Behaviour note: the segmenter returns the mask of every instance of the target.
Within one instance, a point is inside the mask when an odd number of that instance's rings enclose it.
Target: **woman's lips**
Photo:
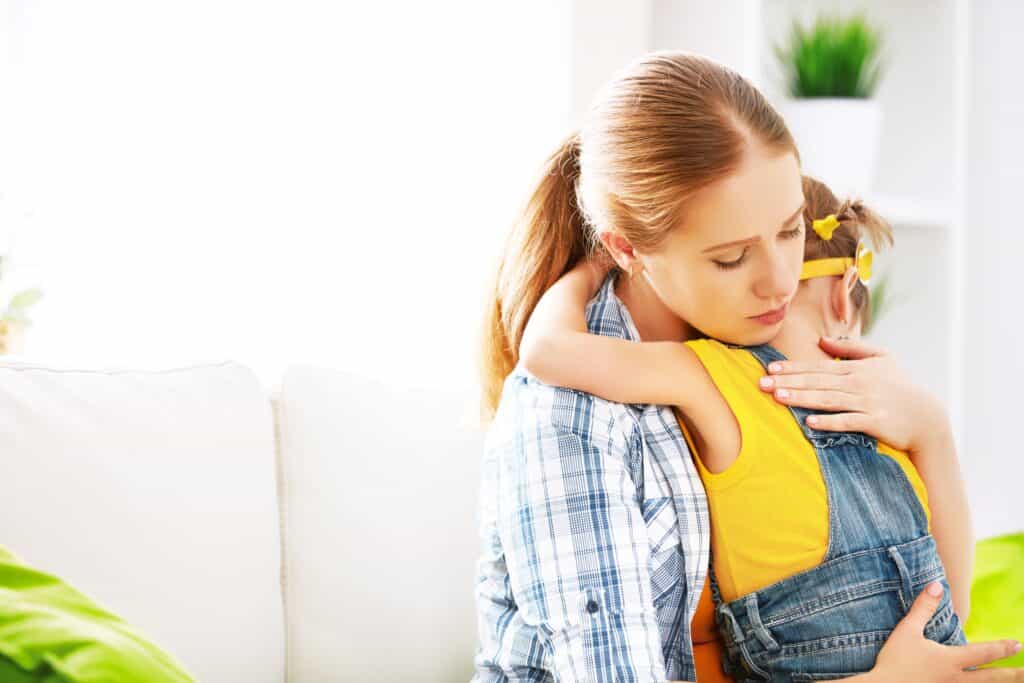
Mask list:
[[[765,325],[773,325],[783,320],[786,314],[788,304],[785,304],[778,308],[760,315],[750,318]]]

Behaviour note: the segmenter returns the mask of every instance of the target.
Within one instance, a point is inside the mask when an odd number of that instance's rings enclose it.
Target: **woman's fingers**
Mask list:
[[[943,585],[937,581],[929,584],[916,597],[907,613],[894,629],[894,635],[898,632],[909,632],[923,637],[924,627],[936,611],[943,595]]]
[[[823,410],[833,412],[865,412],[865,398],[859,395],[836,390],[785,389],[781,388],[773,391],[776,401],[784,404],[806,408],[812,410]]]
[[[847,377],[842,375],[819,373],[803,373],[805,374],[763,376],[758,384],[764,391],[773,391],[777,389],[806,389],[829,390],[844,390],[847,386]]]
[[[807,417],[807,424],[816,430],[825,431],[850,432],[870,432],[871,417],[864,413],[853,413],[849,412],[825,415],[812,415]]]
[[[1016,654],[1020,650],[1021,644],[1014,640],[997,640],[970,644],[954,647],[958,652],[958,667],[963,668],[987,664]]]
[[[782,361],[775,361],[769,364],[768,371],[772,376],[813,373],[818,374],[841,375],[850,374],[854,369],[855,361],[818,360],[810,361],[786,360]]]
[[[884,349],[865,343],[858,339],[847,339],[841,340],[828,337],[822,337],[819,341],[819,347],[831,355],[849,359],[862,359],[877,356],[881,356],[887,354]]]

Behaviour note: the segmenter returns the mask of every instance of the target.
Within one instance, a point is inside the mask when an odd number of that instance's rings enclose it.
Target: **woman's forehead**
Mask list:
[[[770,233],[783,227],[785,222],[802,205],[803,199],[800,169],[795,156],[788,152],[783,154],[752,153],[747,155],[737,170],[725,178],[701,189],[688,200],[682,214],[682,235],[691,245],[702,249],[709,245]]]

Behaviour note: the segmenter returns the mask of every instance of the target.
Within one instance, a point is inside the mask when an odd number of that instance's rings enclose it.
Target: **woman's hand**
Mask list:
[[[921,388],[912,383],[895,361],[885,350],[854,340],[838,340],[822,337],[819,346],[828,353],[849,360],[781,361],[769,365],[769,376],[761,378],[761,389],[772,393],[780,403],[812,409],[831,411],[836,414],[811,416],[807,419],[812,427],[826,431],[857,431],[871,435],[898,449],[914,452],[919,451],[927,441],[950,430],[948,419],[941,403]]]
[[[923,632],[925,626],[941,602],[942,588],[940,583],[933,583],[917,597],[908,613],[896,626],[877,657],[875,667],[863,679],[881,683],[913,681],[943,683],[950,682],[977,683],[1001,681],[1024,682],[1024,669],[984,669],[973,671],[963,671],[968,667],[980,666],[1013,655],[1021,649],[1021,643],[1011,640],[993,641],[956,646],[945,646],[924,637]],[[931,587],[939,587],[934,595],[929,591]]]

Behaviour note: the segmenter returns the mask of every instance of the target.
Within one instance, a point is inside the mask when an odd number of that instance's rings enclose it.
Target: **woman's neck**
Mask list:
[[[627,309],[636,327],[641,341],[683,341],[694,336],[692,328],[665,306],[646,280],[641,275],[631,279],[621,273],[616,277],[615,294]]]

